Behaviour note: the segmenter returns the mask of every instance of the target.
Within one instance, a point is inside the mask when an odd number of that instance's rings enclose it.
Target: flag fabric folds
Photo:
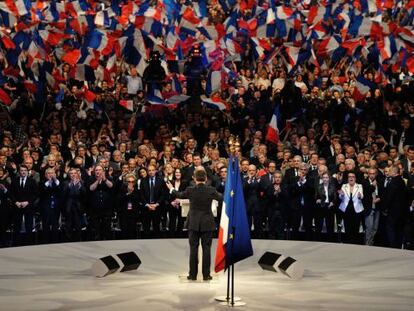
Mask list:
[[[217,246],[215,262],[215,272],[218,272],[229,267],[235,263],[240,261],[253,255],[253,250],[250,237],[250,230],[248,222],[240,174],[238,157],[235,157],[233,162],[233,156],[230,155],[224,195]]]
[[[275,108],[275,109],[268,127],[266,136],[266,140],[276,144],[279,142],[279,135],[278,120],[280,119],[279,106],[278,104]]]

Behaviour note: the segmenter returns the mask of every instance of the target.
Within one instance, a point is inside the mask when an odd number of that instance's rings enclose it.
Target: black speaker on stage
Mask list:
[[[122,253],[117,255],[120,260],[122,261],[123,267],[120,271],[120,272],[124,272],[133,270],[137,270],[141,263],[141,261],[138,256],[135,252],[125,252],[127,253]]]
[[[279,272],[285,275],[290,278],[295,280],[299,279],[303,277],[304,269],[303,265],[295,259],[291,257],[287,257],[283,255],[271,252],[265,252],[259,260],[258,263],[262,268],[264,270],[275,272]]]
[[[140,266],[141,262],[138,256],[135,252],[125,252],[127,253],[122,253],[115,255],[109,255],[101,258],[94,262],[92,266],[92,274],[96,277],[104,277],[108,275],[112,274],[118,271],[123,272],[135,270]]]

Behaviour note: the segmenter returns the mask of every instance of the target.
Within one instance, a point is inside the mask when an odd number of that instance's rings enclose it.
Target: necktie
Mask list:
[[[386,178],[385,187],[387,187],[391,179],[392,178],[388,177]]]
[[[153,203],[154,197],[154,181],[153,176],[150,180],[150,203]]]
[[[20,185],[23,189],[24,185],[24,178],[21,178],[21,182]]]

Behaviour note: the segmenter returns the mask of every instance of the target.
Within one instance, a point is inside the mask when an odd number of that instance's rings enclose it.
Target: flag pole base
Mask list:
[[[222,302],[226,302],[226,303],[231,301],[231,298],[223,295],[224,296],[218,296],[214,298],[217,301]],[[239,297],[234,297],[234,301],[237,302],[241,301],[241,298]]]
[[[230,301],[228,302],[220,302],[219,304],[223,306],[232,307],[238,307],[245,306],[246,304],[245,302],[241,301],[234,301],[234,303],[231,303]]]

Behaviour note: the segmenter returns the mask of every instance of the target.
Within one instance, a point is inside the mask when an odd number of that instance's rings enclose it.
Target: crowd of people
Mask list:
[[[226,73],[226,79],[211,94],[211,72],[201,60],[199,48],[192,42],[193,48],[183,69],[181,61],[166,61],[156,52],[145,70],[120,58],[114,60],[113,71],[94,75],[94,79],[86,79],[73,71],[77,64],[50,60],[56,84],[45,86],[40,100],[28,83],[12,74],[6,58],[0,57],[2,95],[0,100],[11,98],[9,104],[0,106],[0,241],[5,246],[55,242],[121,238],[180,237],[185,235],[185,218],[182,214],[182,202],[168,190],[167,182],[180,192],[193,183],[193,174],[196,169],[205,169],[209,183],[223,194],[225,188],[230,135],[238,136],[240,140],[239,162],[248,217],[253,238],[299,239],[411,248],[414,242],[414,76],[406,67],[390,66],[385,69],[373,66],[372,59],[344,55],[338,62],[325,54],[323,64],[307,60],[292,67],[283,53],[254,58],[254,50],[250,45],[236,57],[229,57],[218,62]],[[209,1],[208,18],[213,26],[222,23],[230,14],[216,1]],[[187,94],[174,104],[155,104],[151,98],[158,89],[163,99]],[[204,95],[224,104],[222,110],[201,104]],[[267,135],[272,117],[277,121],[277,137]],[[407,22],[399,14],[398,20],[402,28]],[[385,10],[383,19],[391,18],[391,10]],[[218,227],[221,205],[220,201],[216,221]],[[362,94],[360,76],[365,80]]]
[[[165,181],[171,181],[180,192],[191,183],[194,170],[204,166],[210,183],[220,192],[224,192],[229,151],[228,140],[231,134],[239,136],[241,147],[239,156],[247,211],[254,237],[259,237],[338,241],[338,235],[345,231],[342,241],[399,247],[412,245],[414,167],[413,96],[413,84],[407,75],[402,82],[398,75],[395,88],[379,85],[368,93],[363,101],[356,101],[350,96],[356,80],[345,71],[320,71],[316,68],[288,78],[284,68],[276,66],[271,70],[259,64],[258,69],[239,67],[239,79],[220,95],[231,106],[227,112],[194,105],[191,101],[174,109],[142,104],[136,99],[143,96],[145,83],[136,84],[137,71],[133,68],[121,78],[118,86],[95,88],[98,96],[106,99],[103,111],[88,110],[86,119],[78,117],[76,107],[82,103],[76,98],[77,86],[69,84],[61,106],[58,110],[51,94],[42,111],[34,106],[21,84],[9,93],[20,101],[16,106],[4,109],[2,116],[0,160],[1,234],[3,243],[16,245],[33,243],[34,231],[42,232],[40,242],[77,241],[84,239],[112,239],[114,228],[120,228],[118,238],[162,236],[178,237],[183,234],[184,219],[181,214],[180,200],[169,194]],[[283,127],[279,133],[277,145],[266,140],[267,126],[275,108],[280,110]],[[115,99],[124,88],[135,101],[136,109],[133,113],[116,104]],[[168,81],[162,84],[164,93],[170,91],[171,86]],[[366,70],[368,80],[372,73]]]

